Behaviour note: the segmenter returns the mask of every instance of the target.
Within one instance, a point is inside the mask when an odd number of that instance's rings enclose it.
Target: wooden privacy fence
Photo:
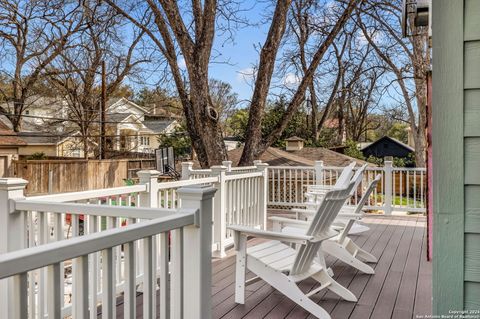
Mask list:
[[[26,194],[41,194],[65,192],[79,191],[95,189],[117,187],[125,185],[125,180],[134,177],[139,170],[146,169],[154,169],[155,165],[155,160],[137,159],[116,159],[112,160],[27,160],[13,161],[12,166],[12,175],[30,181],[26,188]]]

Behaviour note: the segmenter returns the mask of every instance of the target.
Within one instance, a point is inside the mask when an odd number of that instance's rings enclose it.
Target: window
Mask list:
[[[146,137],[142,136],[140,138],[140,144],[142,145],[149,146],[150,144],[150,137]]]

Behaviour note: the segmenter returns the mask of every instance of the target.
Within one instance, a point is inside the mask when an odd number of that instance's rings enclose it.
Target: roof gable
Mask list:
[[[123,97],[122,97],[108,106],[106,110],[107,112],[110,111],[122,113],[126,113],[126,111],[136,110],[136,113],[146,114],[148,111],[135,103]]]
[[[380,143],[387,141],[396,144],[400,147],[412,152],[416,151],[410,146],[394,138],[387,136],[383,136],[374,142],[360,149],[363,151],[374,147]]]

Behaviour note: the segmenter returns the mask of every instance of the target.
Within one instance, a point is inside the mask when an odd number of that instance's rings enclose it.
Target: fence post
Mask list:
[[[137,172],[139,179],[139,183],[147,185],[146,191],[139,194],[140,205],[138,206],[144,207],[155,208],[159,207],[158,198],[158,177],[160,176],[160,172],[155,170],[144,170]]]
[[[314,165],[315,175],[315,183],[316,185],[320,185],[323,184],[323,171],[324,165],[323,161],[315,161]]]
[[[19,211],[15,211],[11,200],[24,198],[24,190],[28,182],[20,178],[0,178],[0,254],[22,249],[27,247],[26,226],[26,212]],[[14,313],[12,298],[14,290],[13,278],[0,280],[0,309],[6,318],[13,317]]]
[[[264,163],[260,160],[256,160],[252,162],[257,167],[257,171],[262,172],[262,177],[260,181],[259,194],[259,217],[261,225],[261,228],[265,230],[267,226],[267,205],[269,196],[269,192],[268,185],[269,187],[268,164]]]
[[[227,168],[227,172],[231,172],[232,166],[232,161],[222,161],[222,166],[225,166]]]
[[[213,202],[214,211],[213,212],[213,220],[214,224],[213,229],[213,240],[216,245],[216,248],[214,252],[214,256],[222,258],[226,256],[225,250],[226,230],[226,188],[225,175],[226,177],[227,167],[223,166],[211,166],[212,176],[218,177],[218,182],[214,183],[214,185],[216,192]]]
[[[384,170],[385,178],[384,180],[385,186],[384,192],[385,190],[384,201],[384,212],[387,216],[392,214],[392,202],[393,198],[392,189],[392,184],[393,162],[391,161],[385,160],[384,165]]]
[[[195,225],[188,226],[184,227],[183,234],[184,247],[183,256],[184,263],[183,264],[183,318],[189,319],[204,318],[211,318],[211,282],[212,274],[211,263],[212,251],[211,251],[212,227],[213,197],[216,191],[213,187],[209,186],[199,185],[195,186],[182,188],[177,191],[182,203],[182,208],[191,208],[198,209]]]
[[[182,162],[181,164],[182,168],[181,175],[181,180],[188,180],[190,176],[190,173],[193,167],[193,162]]]

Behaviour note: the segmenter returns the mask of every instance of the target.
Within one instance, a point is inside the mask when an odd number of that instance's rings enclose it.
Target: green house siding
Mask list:
[[[480,309],[480,0],[433,0],[433,114],[434,199],[433,309],[436,314],[446,314],[449,310],[470,309]]]
[[[465,0],[464,7],[464,115],[465,179],[465,216],[464,263],[464,308],[480,310],[480,185],[480,63],[480,0]]]

